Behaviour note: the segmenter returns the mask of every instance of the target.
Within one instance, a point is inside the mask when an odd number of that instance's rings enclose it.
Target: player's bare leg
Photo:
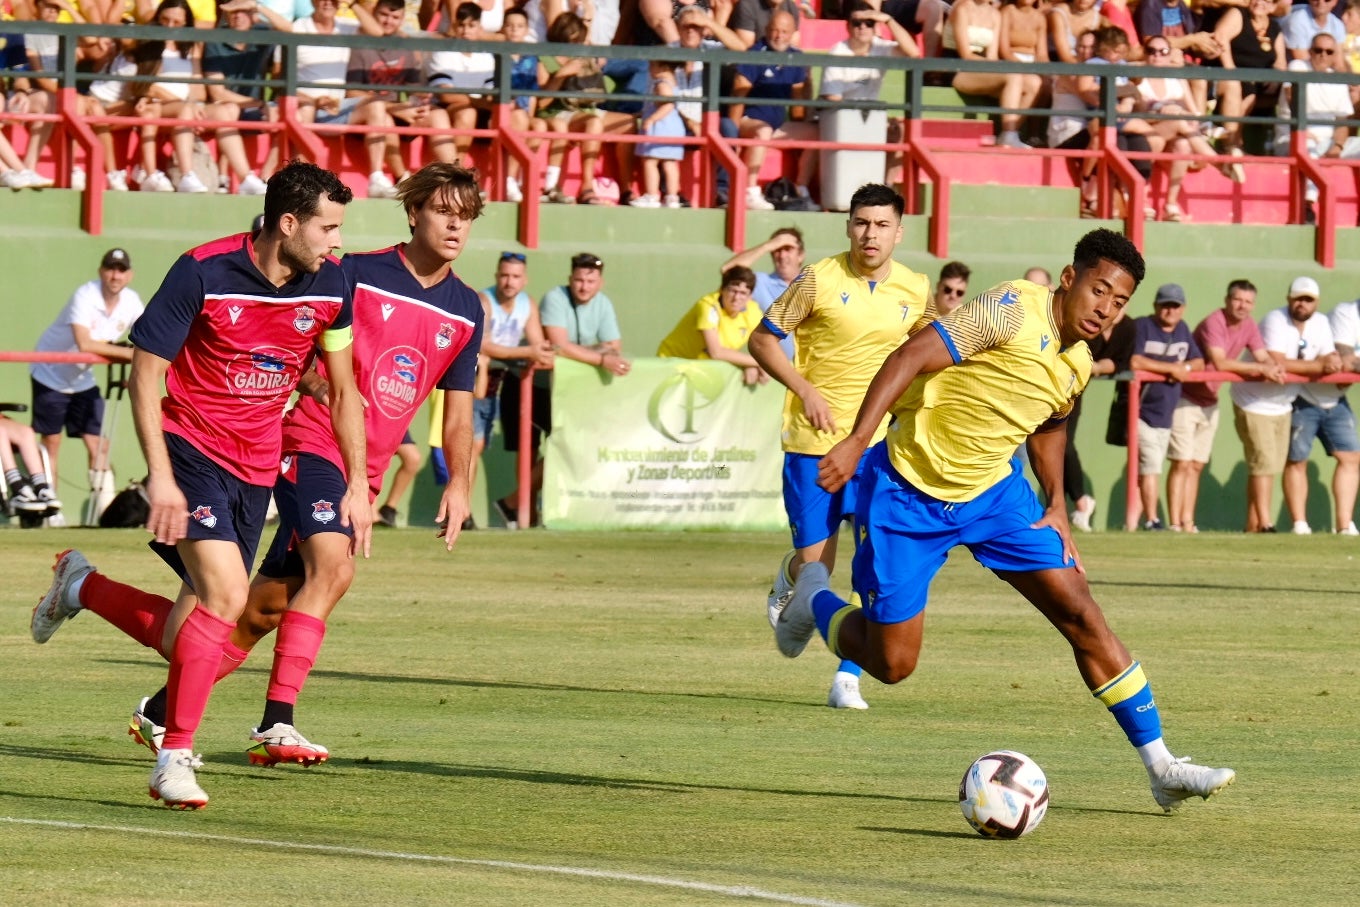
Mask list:
[[[1235,781],[1235,772],[1227,768],[1214,769],[1172,756],[1163,739],[1159,712],[1143,669],[1109,627],[1100,608],[1092,597],[1085,576],[1072,567],[1023,573],[998,571],[998,575],[1018,590],[1062,633],[1072,647],[1080,673],[1094,696],[1106,706],[1139,754],[1148,772],[1154,799],[1168,813],[1192,796],[1207,798]]]

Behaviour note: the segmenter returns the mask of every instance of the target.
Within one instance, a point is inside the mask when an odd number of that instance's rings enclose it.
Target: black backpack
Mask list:
[[[113,498],[99,517],[98,523],[101,528],[134,528],[144,526],[149,516],[150,509],[144,486],[147,479],[133,481]]]

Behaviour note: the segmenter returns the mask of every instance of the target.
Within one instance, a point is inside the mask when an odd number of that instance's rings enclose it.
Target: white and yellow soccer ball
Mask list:
[[[1012,839],[1025,835],[1039,825],[1046,813],[1049,801],[1048,785],[1044,772],[1032,759],[1019,752],[1003,750],[988,753],[975,760],[964,775],[959,787],[959,804],[964,817],[979,834],[987,837]]]

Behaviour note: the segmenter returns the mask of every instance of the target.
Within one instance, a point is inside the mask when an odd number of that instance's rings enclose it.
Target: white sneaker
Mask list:
[[[774,210],[774,205],[766,200],[758,187],[749,187],[747,191],[746,200],[746,208],[753,210]]]
[[[267,183],[256,174],[252,172],[247,175],[239,184],[237,190],[237,195],[248,196],[261,196],[267,193]]]
[[[143,697],[134,711],[127,732],[137,743],[148,748],[153,755],[158,755],[161,749],[166,728],[156,724],[143,713],[150,698]]]
[[[1360,535],[1360,529],[1358,529],[1354,521],[1347,523],[1347,526],[1340,530],[1338,530],[1338,534],[1349,536],[1355,536]]]
[[[95,570],[80,551],[69,549],[58,554],[53,568],[54,574],[53,582],[32,613],[30,626],[32,638],[39,644],[45,643],[65,621],[79,613],[81,606],[69,595],[70,585]]]
[[[44,521],[45,528],[65,528],[67,524],[66,518],[60,510],[53,512],[49,512]]]
[[[50,188],[55,184],[53,180],[34,171],[28,169],[21,171],[25,182],[25,188],[38,189]]]
[[[62,503],[56,497],[50,486],[45,484],[34,488],[35,497],[45,512],[61,511]]]
[[[87,184],[87,176],[85,170],[81,167],[73,165],[71,173],[71,182],[70,189],[77,191],[85,191]]]
[[[507,178],[505,190],[505,197],[506,201],[516,203],[523,201],[523,195],[521,187],[518,181],[514,179]]]
[[[629,206],[643,208],[661,208],[661,201],[657,195],[643,194],[632,199],[629,203]]]
[[[1149,771],[1152,793],[1158,804],[1168,813],[1178,808],[1184,800],[1196,795],[1206,800],[1235,781],[1235,772],[1229,768],[1214,768],[1192,764],[1190,757],[1174,758]]]
[[[138,190],[146,192],[174,192],[174,186],[163,171],[158,170],[146,175],[139,181]]]
[[[858,676],[839,670],[835,675],[828,696],[827,705],[832,708],[841,709],[866,710],[870,707],[861,695]]]
[[[188,749],[161,750],[149,780],[149,796],[164,802],[166,806],[176,809],[201,809],[207,805],[209,797],[197,783],[194,769],[201,765],[201,761]]]
[[[129,191],[126,172],[121,170],[107,172],[106,179],[106,189],[110,191],[125,192]]]
[[[396,197],[396,187],[387,176],[380,172],[375,172],[370,175],[368,191],[368,198],[392,199]]]
[[[31,485],[26,483],[15,487],[9,501],[9,509],[14,513],[45,513],[47,506],[40,501],[36,492]]]
[[[1076,507],[1070,514],[1069,521],[1073,529],[1084,532],[1093,532],[1093,520],[1096,509],[1096,500],[1089,495],[1083,495],[1076,503]]]
[[[678,209],[683,207],[680,200],[679,196],[675,194],[667,194],[662,201],[662,206],[669,209]]]
[[[796,554],[796,550],[791,549],[781,560],[780,565],[774,578],[767,599],[768,619],[772,629],[776,629],[780,614],[788,603],[793,593],[793,583],[789,578],[791,564]]]
[[[251,738],[256,743],[247,750],[251,764],[271,766],[279,762],[293,762],[307,767],[327,761],[329,754],[326,747],[311,743],[291,725],[277,723],[266,731],[252,729]]]
[[[208,192],[208,188],[194,172],[187,172],[183,174],[176,187],[176,191],[182,193],[200,194]]]
[[[16,190],[27,188],[23,170],[8,170],[0,174],[0,186]]]
[[[1311,528],[1307,522],[1302,520],[1293,522],[1292,532],[1296,535],[1308,535],[1312,534]]]
[[[829,571],[819,560],[802,565],[788,603],[780,613],[775,629],[776,643],[782,654],[791,659],[800,655],[817,630],[816,623],[811,604],[813,596],[829,587]]]

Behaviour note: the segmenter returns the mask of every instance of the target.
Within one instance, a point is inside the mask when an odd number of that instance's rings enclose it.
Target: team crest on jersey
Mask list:
[[[306,305],[301,305],[295,308],[295,317],[293,323],[295,329],[304,334],[311,332],[314,328],[316,324],[315,310],[311,307]]]
[[[447,349],[452,343],[455,330],[453,326],[445,321],[440,327],[435,339],[436,347],[441,350]]]
[[[312,504],[313,508],[312,518],[319,523],[327,524],[331,522],[336,518],[336,515],[332,501],[320,500]]]
[[[191,517],[206,528],[211,529],[215,528],[218,520],[216,515],[213,514],[211,506],[204,505],[200,505],[191,512]]]

